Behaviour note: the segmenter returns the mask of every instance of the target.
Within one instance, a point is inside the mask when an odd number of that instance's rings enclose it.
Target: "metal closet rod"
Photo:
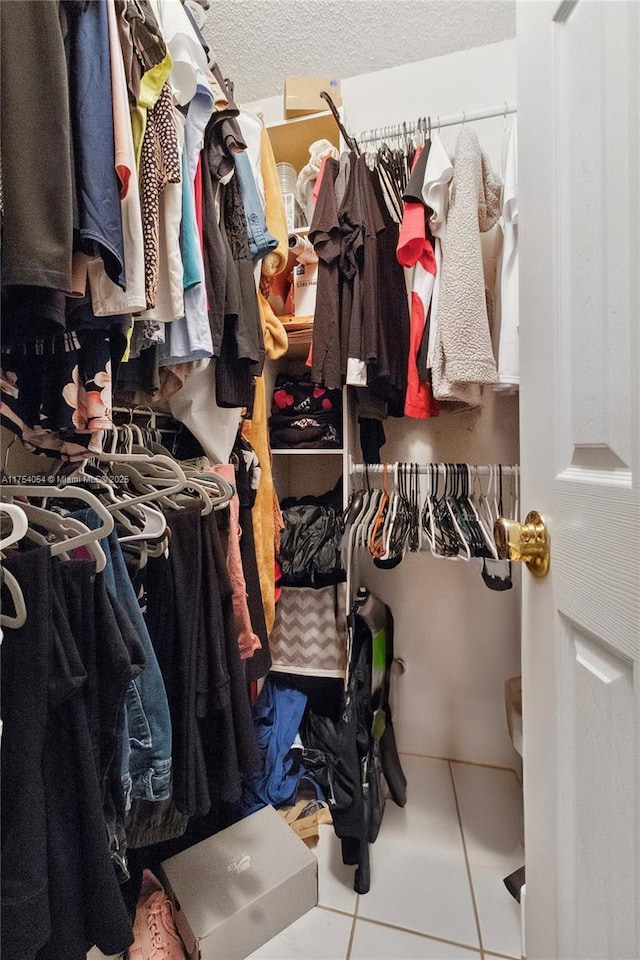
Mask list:
[[[503,476],[518,475],[519,465],[507,465],[503,464],[487,465],[463,464],[453,462],[453,466],[468,466],[475,475],[487,476],[491,473],[501,469]],[[394,462],[375,464],[352,463],[348,466],[351,475],[358,474],[382,474],[386,465],[387,472],[392,472],[396,466]],[[433,468],[437,468],[439,473],[444,475],[449,464],[442,462],[427,464],[415,464],[418,474],[427,475]],[[398,462],[397,467],[409,467],[413,465],[409,462]]]
[[[517,112],[517,104],[505,102],[503,104],[488,108],[469,111],[462,111],[462,113],[443,117],[432,115],[408,122],[372,129],[364,132],[357,138],[359,143],[363,143],[388,138],[401,137],[405,135],[410,135],[418,131],[423,123],[426,131],[426,122],[430,120],[432,130],[437,130],[443,127],[450,126],[513,114]]]

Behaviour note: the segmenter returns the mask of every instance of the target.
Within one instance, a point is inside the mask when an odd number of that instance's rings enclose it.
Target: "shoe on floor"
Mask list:
[[[185,953],[181,939],[177,931],[174,919],[173,906],[162,885],[149,869],[145,868],[133,926],[134,942],[129,949],[129,960],[185,960]]]

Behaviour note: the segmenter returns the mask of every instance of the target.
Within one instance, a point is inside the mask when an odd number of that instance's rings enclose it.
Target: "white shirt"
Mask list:
[[[453,165],[438,133],[431,135],[431,145],[428,156],[422,192],[423,201],[432,211],[429,224],[434,240],[434,248],[437,270],[433,286],[429,332],[427,365],[432,368],[433,360],[437,326],[437,315],[442,267],[442,245],[446,231],[446,222],[449,204],[449,185],[453,176]]]
[[[507,391],[515,389],[519,383],[519,300],[518,277],[518,212],[517,119],[513,117],[503,136],[501,174],[503,179],[502,216],[503,244],[501,260],[498,268],[500,333],[498,352],[498,383],[493,389]]]

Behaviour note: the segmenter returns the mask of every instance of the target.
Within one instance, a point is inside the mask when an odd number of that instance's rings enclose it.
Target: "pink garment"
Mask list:
[[[317,203],[319,193],[329,154],[327,154],[322,157],[320,169],[314,185],[312,196],[313,204]]]
[[[122,50],[120,44],[117,23],[117,17],[114,0],[108,0],[107,7],[109,22],[109,39],[111,66],[112,84],[113,118],[115,153],[115,168],[120,184],[119,194],[122,199],[126,196],[133,171],[129,149],[129,140],[131,136],[131,122],[126,82],[122,85]]]
[[[232,600],[235,624],[238,635],[238,642],[241,660],[252,656],[255,651],[261,647],[261,641],[253,630],[248,609],[246,581],[243,570],[240,550],[239,499],[235,492],[229,503],[230,516],[227,555],[227,567],[233,589]],[[221,476],[235,487],[235,469],[232,464],[217,464],[211,466],[210,471]]]

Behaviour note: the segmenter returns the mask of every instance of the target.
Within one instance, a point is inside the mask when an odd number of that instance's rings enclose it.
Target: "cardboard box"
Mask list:
[[[307,264],[296,264],[294,268],[294,309],[296,317],[314,317],[315,312],[318,275],[318,262]]]
[[[162,864],[168,888],[178,903],[183,920],[187,921],[198,944],[202,960],[242,960],[318,903],[317,858],[272,807],[265,807],[214,836],[171,858]]]
[[[325,100],[320,97],[320,92],[324,90],[330,94],[337,107],[341,106],[340,82],[337,78],[325,77],[285,77],[284,110],[285,117],[289,118],[326,111],[328,106]]]

